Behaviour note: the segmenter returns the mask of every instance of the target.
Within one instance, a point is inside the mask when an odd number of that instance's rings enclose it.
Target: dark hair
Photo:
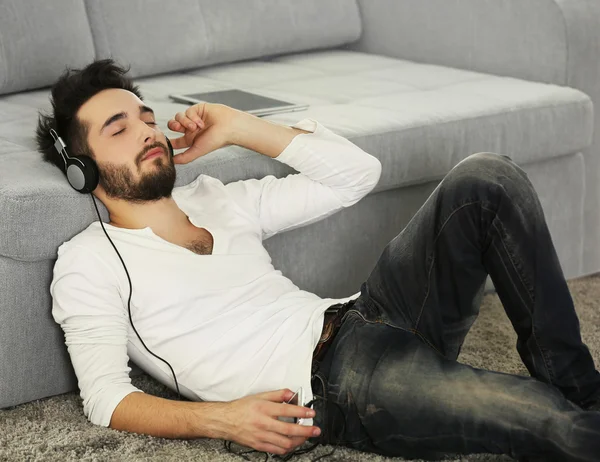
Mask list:
[[[119,66],[111,59],[104,59],[95,61],[82,69],[66,69],[52,87],[51,94],[52,114],[43,114],[40,110],[36,132],[36,142],[44,160],[55,165],[65,172],[64,162],[61,155],[54,149],[54,140],[50,133],[50,129],[54,129],[66,144],[69,155],[86,155],[93,158],[94,156],[87,141],[89,127],[76,116],[77,112],[85,102],[101,91],[110,88],[123,89],[134,93],[138,98],[143,99],[137,86],[133,82],[131,78],[124,76],[129,70]]]

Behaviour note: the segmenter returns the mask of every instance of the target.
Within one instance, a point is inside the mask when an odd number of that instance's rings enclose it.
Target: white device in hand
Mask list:
[[[304,396],[303,389],[301,386],[288,401],[286,401],[287,404],[291,404],[299,406],[304,406]],[[285,422],[297,424],[303,424],[304,419],[300,418],[280,416],[278,419]]]

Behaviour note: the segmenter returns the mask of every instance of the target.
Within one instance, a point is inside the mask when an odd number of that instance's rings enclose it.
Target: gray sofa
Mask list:
[[[96,219],[91,199],[72,190],[56,167],[43,163],[32,138],[38,109],[48,109],[48,87],[66,67],[82,67],[95,58],[113,57],[130,68],[165,132],[167,119],[186,107],[170,101],[167,94],[236,87],[311,105],[309,110],[267,117],[287,125],[311,117],[380,159],[384,170],[376,190],[356,205],[322,221],[264,241],[277,267],[300,287],[324,297],[345,297],[357,292],[388,241],[400,231],[446,173],[462,159],[475,152],[490,151],[509,155],[526,170],[538,191],[566,277],[571,278],[600,270],[599,238],[600,158],[599,120],[593,115],[593,103],[600,99],[600,4],[595,0],[506,0],[502,1],[460,0],[255,0],[97,1],[69,0],[1,0],[0,5],[0,408],[77,389],[60,327],[51,319],[49,286],[58,246]],[[187,184],[201,172],[227,182],[273,174],[281,178],[293,170],[256,153],[232,145],[178,168],[178,185]]]

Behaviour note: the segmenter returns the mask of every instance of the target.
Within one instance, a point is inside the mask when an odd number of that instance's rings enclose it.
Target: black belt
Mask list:
[[[322,333],[319,341],[313,353],[313,362],[315,361],[320,362],[325,355],[328,349],[336,335],[341,325],[342,319],[344,315],[354,304],[356,300],[351,300],[347,302],[333,305],[326,310]]]

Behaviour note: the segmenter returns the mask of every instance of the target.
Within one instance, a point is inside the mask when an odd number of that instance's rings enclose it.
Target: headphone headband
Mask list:
[[[66,149],[66,145],[60,136],[58,136],[58,135],[54,129],[50,129],[50,133],[54,140],[55,140],[54,147],[59,153],[63,159],[63,160],[65,164],[65,171],[66,171],[68,167],[66,158],[65,157]],[[65,153],[62,152],[64,151]]]

